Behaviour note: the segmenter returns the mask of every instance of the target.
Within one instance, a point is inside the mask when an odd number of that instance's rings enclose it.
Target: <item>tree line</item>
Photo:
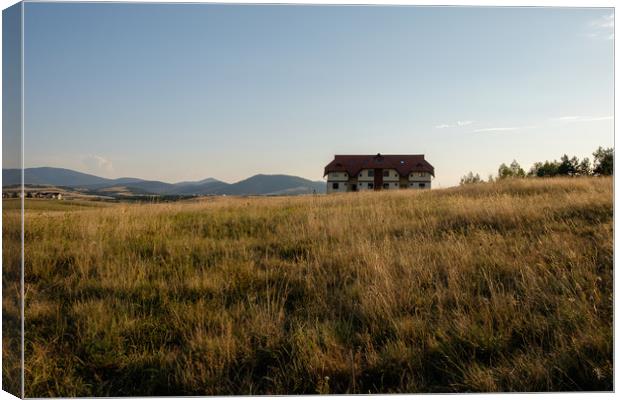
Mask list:
[[[494,179],[493,175],[489,175],[488,182],[510,178],[541,177],[568,176],[600,176],[613,175],[613,156],[614,149],[600,147],[593,153],[593,163],[587,156],[581,160],[574,156],[572,158],[565,154],[560,159],[560,161],[554,160],[534,163],[527,174],[515,159],[509,166],[502,162],[498,169],[498,175]],[[461,178],[460,185],[484,182],[479,175],[471,172]]]

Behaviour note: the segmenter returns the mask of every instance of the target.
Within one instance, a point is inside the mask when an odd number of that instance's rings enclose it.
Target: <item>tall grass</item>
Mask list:
[[[21,362],[22,348],[21,309],[22,305],[21,298],[21,245],[22,241],[21,234],[21,199],[2,199],[3,208],[2,227],[3,231],[2,244],[2,348],[2,389],[18,397],[21,397]]]
[[[195,202],[47,210],[38,204],[26,214],[26,396],[189,395],[242,394],[600,390],[612,390],[612,249],[613,211],[611,178],[521,180],[423,192],[405,191],[280,198],[218,198]]]

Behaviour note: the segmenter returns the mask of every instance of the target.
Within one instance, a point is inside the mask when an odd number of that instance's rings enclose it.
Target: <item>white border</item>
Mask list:
[[[221,4],[225,3],[238,4],[269,4],[364,5],[414,5],[437,6],[463,6],[504,7],[585,7],[589,8],[606,7],[616,7],[616,0],[554,0],[523,1],[507,0],[500,2],[492,0],[478,0],[474,1],[460,0],[431,0],[419,1],[413,0],[367,1],[341,0],[337,2],[326,0],[303,1],[291,0],[284,2],[252,0],[238,0],[191,2],[180,0],[157,1],[149,0],[135,0],[127,3],[186,3]],[[535,394],[531,393],[503,394],[406,395],[378,395],[373,397],[385,399],[452,399],[463,396],[472,399],[492,399],[509,398],[517,400],[528,399],[534,396],[543,396],[549,399],[560,398],[570,400],[582,399],[587,396],[591,400],[615,397],[614,393],[585,393],[553,393]],[[615,291],[616,276],[615,272],[616,264],[615,255],[618,248],[616,238],[617,227],[615,221],[615,188],[620,180],[617,174],[614,174],[614,388],[618,387],[618,374],[616,370],[616,362],[619,352],[615,335],[617,323],[615,312],[618,305],[618,297]],[[23,71],[24,7],[22,7],[22,158],[22,169],[24,164],[24,101],[23,90],[24,86]],[[614,45],[614,110],[616,116],[618,107],[615,101],[615,77],[618,71],[618,66],[615,60],[618,44],[615,40]],[[84,1],[74,1],[70,0],[52,1],[25,0],[26,3],[37,2],[55,2],[88,3]],[[16,3],[12,0],[0,0],[0,5],[4,9]],[[0,400],[15,399],[11,394],[0,391]],[[22,394],[23,392],[23,342],[24,338],[22,333]],[[272,399],[291,396],[261,396],[262,399]],[[22,300],[23,296],[23,245],[22,247]],[[618,122],[615,117],[614,122],[614,149],[615,147],[615,129]],[[337,398],[351,398],[359,396],[342,395]],[[22,244],[23,240],[23,202],[22,204]],[[187,397],[165,397],[169,399],[181,399]],[[210,397],[214,399],[226,399],[231,397]],[[22,305],[22,332],[24,322]],[[100,3],[108,1],[93,1],[93,3]],[[0,72],[1,70],[1,52],[0,54]],[[0,28],[0,44],[2,32]],[[325,397],[337,397],[335,396],[321,396]],[[111,3],[120,1],[109,1]]]

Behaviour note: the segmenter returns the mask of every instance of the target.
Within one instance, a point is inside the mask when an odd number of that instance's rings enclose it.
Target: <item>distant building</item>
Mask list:
[[[60,200],[64,197],[61,193],[57,192],[44,192],[34,191],[30,191],[25,193],[27,198],[49,199],[55,199]]]
[[[324,173],[327,177],[327,193],[372,190],[420,189],[431,189],[431,177],[434,177],[434,167],[424,159],[424,155],[383,155],[379,153],[375,155],[335,155],[334,159],[325,168]]]

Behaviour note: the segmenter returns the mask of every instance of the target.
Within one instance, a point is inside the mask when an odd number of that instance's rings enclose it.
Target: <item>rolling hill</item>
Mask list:
[[[68,169],[48,167],[24,169],[24,182],[28,185],[47,185],[65,187],[92,194],[100,193],[108,195],[116,191],[141,195],[149,194],[154,195],[180,195],[184,196],[195,195],[293,195],[325,192],[325,183],[321,181],[313,181],[299,177],[279,174],[275,175],[258,174],[235,183],[227,183],[210,177],[199,181],[186,181],[175,183],[171,183],[127,177],[113,179],[105,178]],[[19,169],[3,169],[3,186],[19,185],[21,178]]]

